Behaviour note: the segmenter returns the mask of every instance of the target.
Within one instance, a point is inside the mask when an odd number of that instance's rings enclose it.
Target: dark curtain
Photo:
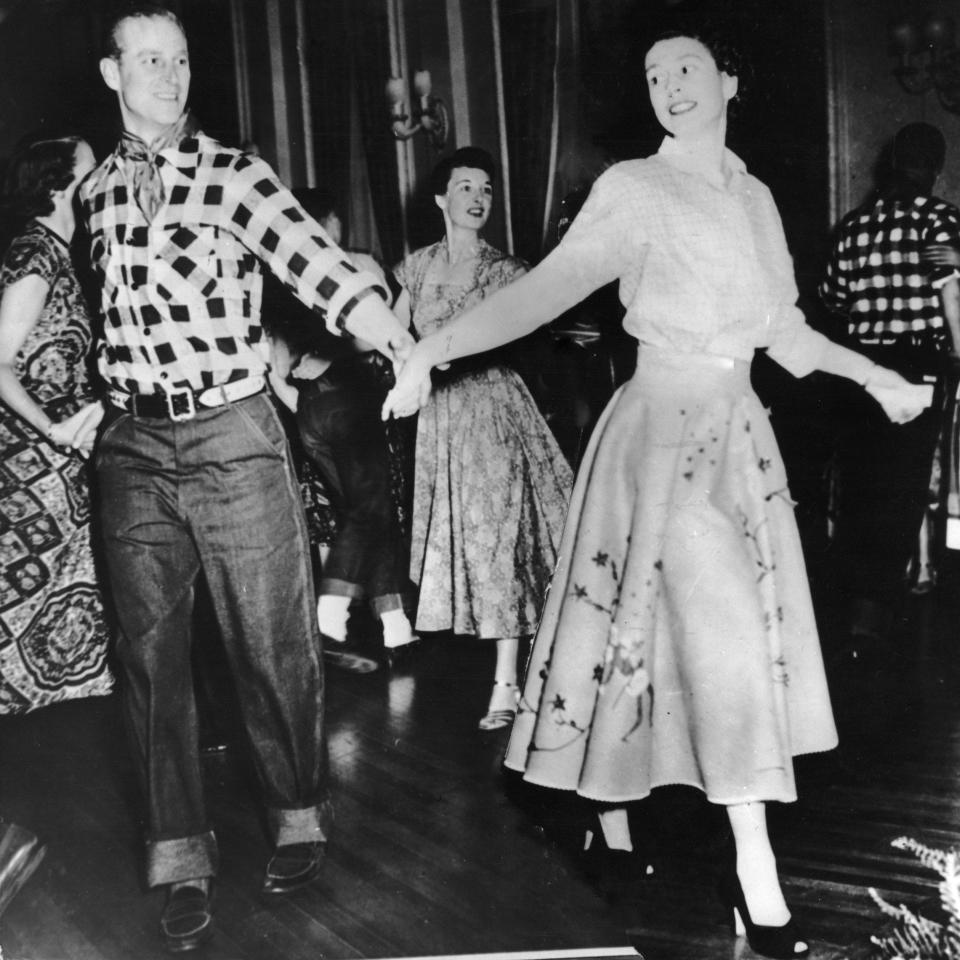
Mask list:
[[[401,258],[403,251],[400,201],[395,150],[388,120],[385,92],[390,60],[386,4],[372,0],[325,0],[306,3],[315,159],[318,186],[333,192],[345,214],[349,206],[351,123],[351,85],[355,83],[362,142],[367,164],[372,204],[385,262],[392,263]],[[352,242],[348,223],[348,242]]]
[[[541,255],[545,194],[549,176],[550,138],[553,103],[553,81],[556,50],[557,3],[517,3],[501,4],[500,10],[507,135],[510,168],[512,213],[515,253],[531,262],[537,262]]]
[[[229,146],[239,146],[240,137],[231,16],[229,0],[193,0],[180,3],[178,11],[184,25],[191,49],[197,53],[191,57],[191,82],[189,104],[206,134]]]
[[[315,170],[318,187],[328,191],[344,206],[349,183],[349,99],[350,45],[342,42],[346,31],[346,9],[341,0],[330,2],[304,4],[305,13],[313,131]]]
[[[348,21],[348,34],[353,62],[363,146],[366,154],[372,203],[385,263],[394,265],[403,255],[402,216],[395,145],[388,120],[385,90],[390,63],[388,23],[385,4],[381,2],[342,0]]]

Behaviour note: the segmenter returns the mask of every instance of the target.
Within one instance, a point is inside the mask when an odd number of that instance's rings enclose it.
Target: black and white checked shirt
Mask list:
[[[948,203],[933,197],[919,196],[912,202],[879,200],[871,206],[857,209],[846,216],[839,226],[834,246],[820,290],[820,297],[829,309],[846,317],[849,335],[861,344],[892,344],[909,334],[946,342],[947,329],[938,288],[957,273],[952,268],[936,267],[921,261],[921,252],[929,243],[947,244],[960,248],[960,210]]]
[[[202,390],[266,372],[269,352],[260,321],[263,263],[337,334],[354,307],[364,296],[377,295],[380,286],[375,276],[358,270],[301,207],[264,161],[223,146],[202,133],[160,153],[159,164],[167,201],[150,224],[132,195],[123,160],[115,151],[82,185],[81,198],[90,233],[93,264],[101,279],[105,334],[98,365],[109,386],[132,394],[185,387]]]

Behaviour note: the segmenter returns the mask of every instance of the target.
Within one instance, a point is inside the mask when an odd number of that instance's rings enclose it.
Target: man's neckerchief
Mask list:
[[[185,111],[179,120],[149,144],[135,135],[125,130],[122,135],[119,146],[119,155],[124,158],[127,174],[132,184],[134,196],[148,221],[152,222],[165,200],[163,184],[158,165],[158,154],[164,149],[178,145],[184,140],[195,135],[199,129],[199,124],[189,111]]]

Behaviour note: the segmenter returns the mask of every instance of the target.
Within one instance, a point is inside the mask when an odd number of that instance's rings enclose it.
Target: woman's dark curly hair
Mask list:
[[[469,168],[481,170],[489,176],[492,184],[495,180],[496,167],[492,156],[484,149],[472,146],[465,146],[439,161],[432,171],[430,181],[431,189],[434,196],[441,196],[446,193],[452,173],[455,168]]]
[[[48,215],[54,211],[53,194],[68,187],[73,179],[76,160],[77,145],[82,141],[77,135],[62,138],[34,141],[21,149],[12,157],[7,169],[3,201],[4,211],[8,217],[25,221],[33,217]]]
[[[644,49],[645,54],[658,42],[679,37],[694,39],[706,47],[713,58],[718,70],[738,79],[737,93],[728,106],[730,113],[735,114],[744,101],[745,94],[749,92],[752,79],[752,68],[741,47],[729,29],[712,19],[693,16],[678,16],[652,36]]]

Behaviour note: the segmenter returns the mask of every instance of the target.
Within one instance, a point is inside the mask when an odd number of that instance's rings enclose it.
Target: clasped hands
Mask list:
[[[431,389],[431,363],[427,356],[427,348],[423,342],[415,343],[411,339],[409,343],[393,345],[393,360],[396,383],[386,396],[381,413],[384,422],[392,416],[398,418],[411,416],[424,406],[429,398]]]
[[[97,429],[104,414],[104,408],[100,400],[87,404],[68,417],[53,424],[47,436],[54,445],[74,450],[84,457],[88,457],[92,451]]]
[[[933,388],[931,384],[912,384],[894,371],[880,366],[874,366],[864,384],[865,390],[879,403],[891,422],[899,424],[907,423],[921,414],[932,402]]]

